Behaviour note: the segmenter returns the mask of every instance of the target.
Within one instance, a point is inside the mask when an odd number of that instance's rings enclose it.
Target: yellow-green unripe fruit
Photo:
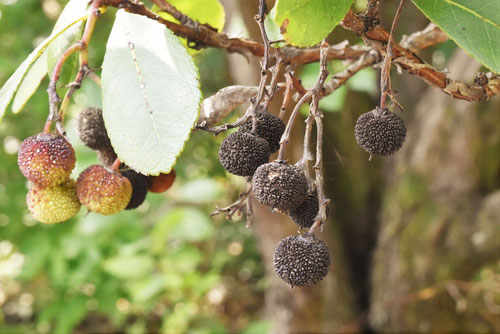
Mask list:
[[[35,184],[33,186],[29,191],[27,195],[27,205],[33,217],[40,222],[48,224],[64,222],[74,216],[79,212],[81,205],[76,194],[75,180],[68,179],[68,180],[58,185],[47,187],[41,187]]]
[[[105,215],[111,215],[119,212],[125,209],[131,198],[132,192],[132,187],[130,181],[125,177],[117,173],[108,170],[104,167],[99,165],[93,165],[82,171],[79,176],[76,185],[76,189],[77,195],[80,201],[88,210]]]
[[[63,182],[67,179],[75,166],[76,160],[74,149],[68,141],[63,136],[49,133],[40,133],[40,134],[26,138],[21,144],[18,154],[18,164],[21,171],[27,179],[31,181],[40,187],[54,186]]]

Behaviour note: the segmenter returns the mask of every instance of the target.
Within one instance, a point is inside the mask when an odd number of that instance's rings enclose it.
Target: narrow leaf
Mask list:
[[[434,0],[413,0],[414,4],[433,22],[438,26],[452,39],[462,48],[468,52],[481,63],[496,73],[500,73],[500,2],[496,0],[442,0],[438,1]]]
[[[6,82],[0,90],[0,120],[2,119],[6,109],[12,100],[14,95],[23,81],[26,79],[28,71],[32,68],[34,62],[38,60],[51,42],[53,42],[56,38],[73,25],[86,19],[87,15],[85,15],[70,23],[57,32],[53,33],[48,37],[33,51],[30,54]],[[30,88],[25,90],[23,94],[17,99],[19,99],[16,105],[22,105],[26,102],[21,100],[28,99],[32,95],[38,86],[41,80],[40,75],[43,72],[42,78],[47,72],[46,65],[46,61],[44,61],[45,67],[44,71],[42,65],[36,69],[37,74],[36,77],[40,79],[39,81],[34,83]],[[31,90],[31,94],[27,93]],[[34,80],[32,77],[30,80]]]
[[[332,31],[344,17],[351,6],[353,0],[277,0],[275,21],[277,25],[281,27],[282,33],[286,40],[293,45],[302,46],[310,46],[318,43]]]
[[[144,17],[119,10],[109,38],[103,64],[102,76],[103,116],[111,142],[120,160],[141,173],[156,175],[163,172],[169,172],[183,148],[197,119],[201,98],[197,70],[191,58],[177,37],[162,25]]]
[[[47,60],[48,74],[50,76],[57,62],[62,54],[72,45],[81,39],[82,34],[83,34],[84,22],[82,21],[68,29],[49,45],[47,49]],[[83,15],[86,11],[88,3],[88,0],[70,0],[62,12],[54,26],[53,31],[56,31],[67,25]],[[58,86],[70,83],[76,74],[76,70],[78,66],[78,55],[76,52],[66,60],[61,72]]]

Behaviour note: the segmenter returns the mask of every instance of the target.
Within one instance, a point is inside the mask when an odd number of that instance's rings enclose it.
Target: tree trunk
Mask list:
[[[500,330],[500,307],[493,302],[499,298],[498,283],[495,297],[493,288],[494,272],[498,281],[498,259],[500,252],[500,191],[493,191],[499,187],[500,117],[499,100],[474,104],[456,100],[430,87],[412,112],[414,116],[404,147],[396,156],[395,164],[386,170],[390,178],[386,187],[380,218],[381,226],[374,261],[372,283],[373,289],[370,321],[374,329],[385,332],[492,332]],[[449,65],[453,73],[461,73],[462,79],[470,81],[480,67],[460,50]]]

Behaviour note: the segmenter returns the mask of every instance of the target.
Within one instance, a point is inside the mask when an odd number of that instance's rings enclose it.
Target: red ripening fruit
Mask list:
[[[76,159],[74,150],[72,146],[62,135],[47,133],[39,133],[38,135],[32,136],[25,139],[21,144],[18,154],[18,164],[21,171],[26,178],[40,187],[54,186],[67,180],[76,163]]]
[[[131,198],[132,192],[132,187],[130,181],[125,177],[117,173],[108,170],[102,166],[98,165],[92,165],[80,173],[76,183],[76,191],[78,198],[82,204],[90,211],[106,215],[111,215],[119,212],[125,209]]]
[[[175,180],[176,176],[175,170],[173,168],[170,173],[166,174],[163,173],[157,176],[150,176],[148,177],[149,185],[149,191],[155,193],[160,193],[164,192],[170,188]]]

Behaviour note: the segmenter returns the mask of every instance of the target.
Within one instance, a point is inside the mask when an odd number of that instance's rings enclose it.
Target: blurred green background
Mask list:
[[[177,179],[172,189],[163,194],[149,194],[146,202],[138,209],[107,217],[92,213],[86,216],[84,208],[76,217],[64,223],[51,226],[38,223],[31,218],[25,204],[27,182],[17,168],[17,149],[22,140],[43,130],[48,108],[46,79],[21,113],[14,115],[9,111],[0,125],[0,264],[0,333],[23,333],[114,332],[141,333],[148,332],[183,333],[189,328],[192,333],[224,333],[244,330],[248,333],[265,330],[267,323],[258,321],[258,312],[262,304],[265,281],[260,258],[244,221],[228,222],[221,217],[208,218],[215,205],[230,203],[244,184],[239,178],[229,178],[218,162],[217,150],[222,138],[199,132],[193,133],[184,153],[176,166]],[[1,0],[0,5],[0,86],[4,83],[34,47],[49,34],[65,1]],[[100,106],[100,91],[94,83],[87,79],[82,88],[75,94],[65,127],[77,154],[77,165],[72,176],[77,177],[79,172],[97,161],[95,153],[81,144],[75,132],[74,117],[84,106]],[[201,72],[203,93],[208,95],[229,84],[224,53],[219,50],[208,50],[194,56]],[[114,15],[112,9],[100,19],[91,43],[90,63],[99,67]]]

